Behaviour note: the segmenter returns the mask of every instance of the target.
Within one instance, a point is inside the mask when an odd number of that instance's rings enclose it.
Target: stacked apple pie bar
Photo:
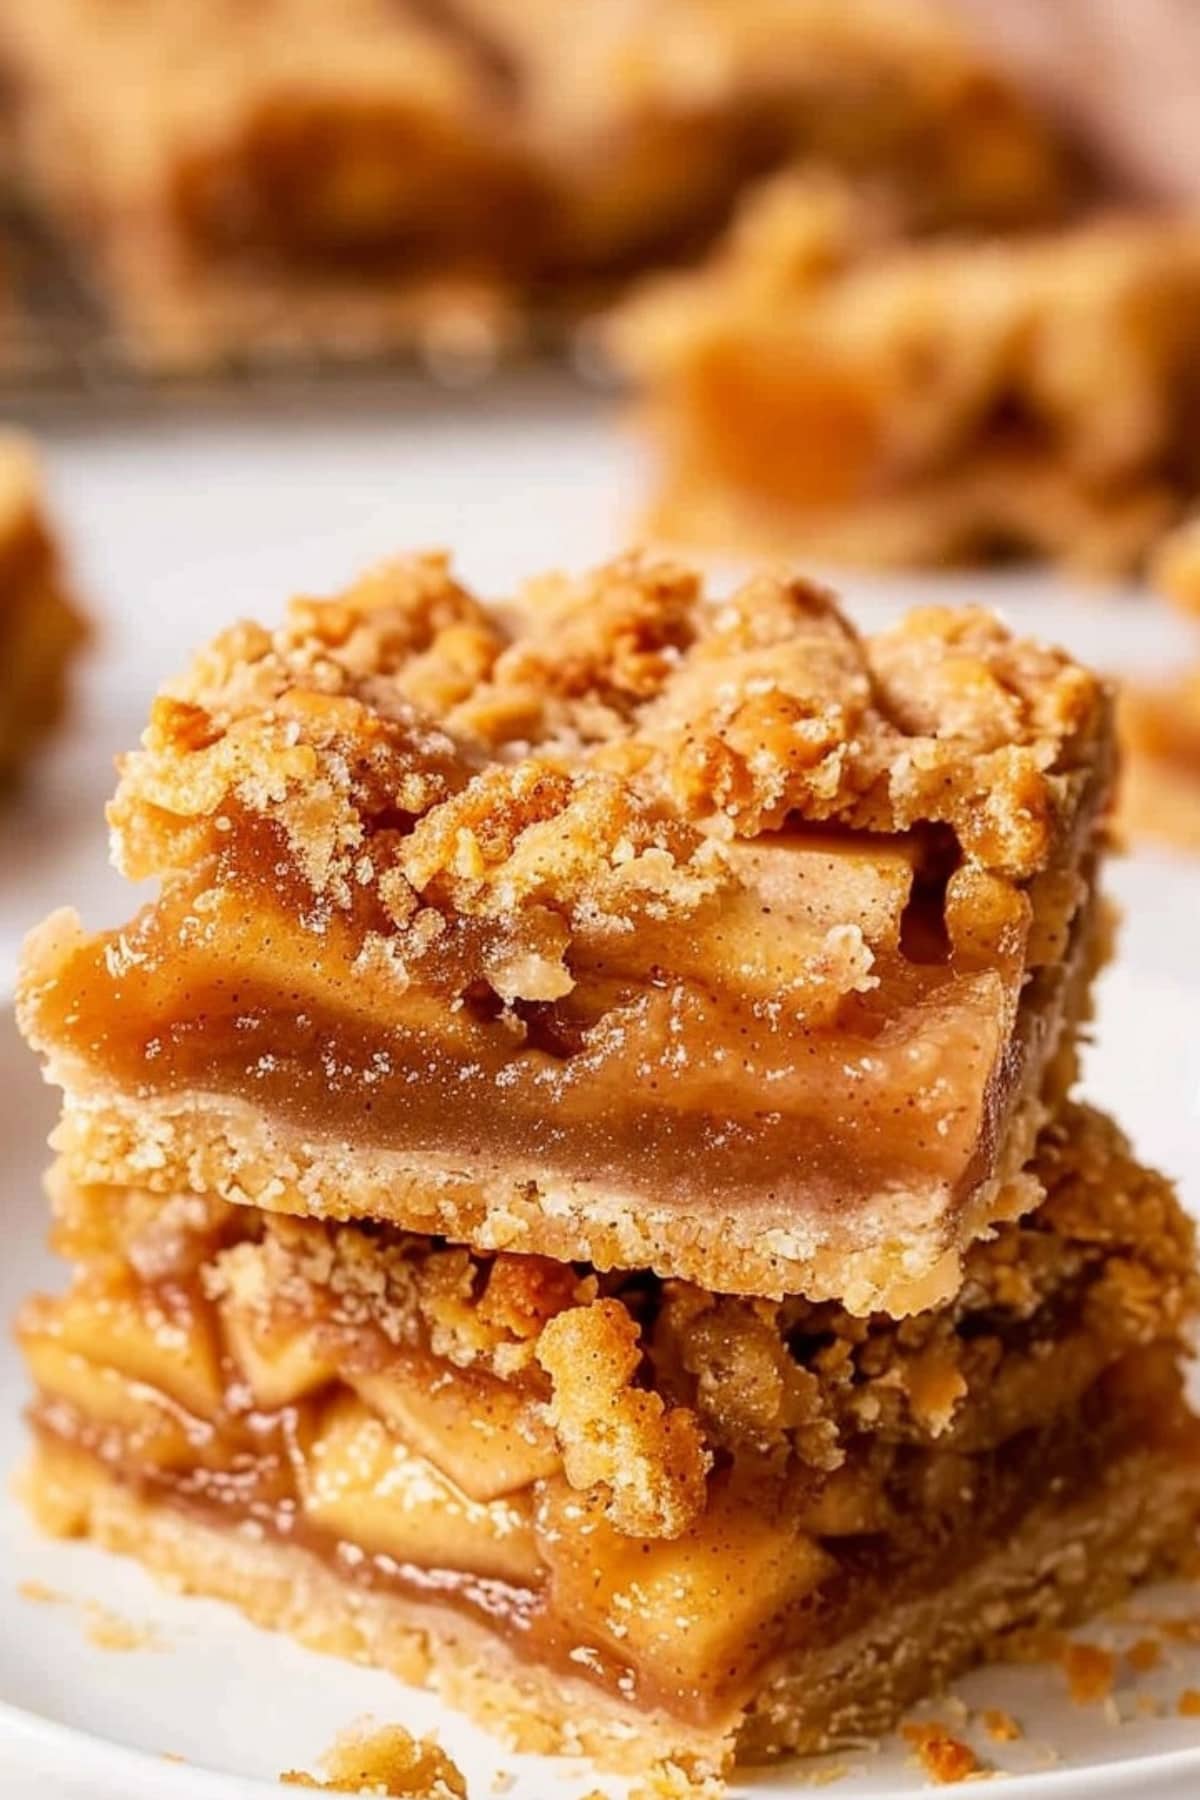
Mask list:
[[[56,1246],[74,1271],[65,1295],[30,1302],[19,1327],[35,1388],[32,1497],[52,1529],[88,1535],[311,1643],[422,1679],[532,1747],[582,1749],[618,1766],[668,1757],[699,1773],[868,1731],[1019,1628],[1072,1619],[1184,1552],[1200,1505],[1194,1426],[1181,1397],[1181,1340],[1196,1300],[1191,1229],[1165,1181],[1139,1165],[1113,1123],[1069,1098],[1091,979],[1108,941],[1096,880],[1112,771],[1111,697],[1091,674],[977,611],[922,610],[872,637],[858,634],[825,591],[772,575],[715,598],[688,569],[627,558],[581,579],[545,576],[502,607],[482,606],[435,556],[384,567],[335,600],[293,602],[279,630],[246,624],[220,635],[155,702],[142,747],[125,760],[110,816],[120,867],[157,893],[122,930],[90,935],[71,912],[54,914],[28,944],[20,1004],[24,1030],[65,1095],[51,1180]]]

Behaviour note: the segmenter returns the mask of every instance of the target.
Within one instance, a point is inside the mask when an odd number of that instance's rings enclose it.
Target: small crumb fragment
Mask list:
[[[1177,1711],[1180,1716],[1187,1717],[1200,1717],[1200,1690],[1193,1688],[1186,1688],[1179,1694],[1177,1702]]]
[[[515,1784],[516,1777],[510,1770],[498,1769],[493,1776],[490,1788],[491,1793],[495,1795],[502,1795],[508,1793]]]
[[[95,1602],[89,1602],[84,1610],[85,1634],[88,1642],[99,1648],[122,1653],[145,1649],[161,1648],[155,1629],[148,1625],[138,1625],[122,1618]]]
[[[36,1580],[27,1580],[20,1583],[17,1591],[21,1598],[32,1603],[43,1604],[64,1604],[70,1602],[68,1596]]]
[[[396,1797],[400,1800],[467,1800],[467,1787],[460,1770],[431,1736],[418,1740],[401,1725],[392,1725],[368,1732],[356,1726],[339,1735],[331,1749],[319,1759],[327,1778],[322,1780],[301,1771],[286,1771],[279,1776],[280,1784],[319,1791]]]
[[[970,1746],[955,1737],[939,1722],[908,1722],[901,1727],[901,1735],[912,1748],[925,1773],[938,1785],[953,1785],[983,1772],[983,1767]]]
[[[666,1760],[656,1766],[646,1781],[630,1790],[627,1800],[724,1800],[727,1790],[725,1782],[717,1777],[693,1776],[679,1764]]]
[[[1141,1674],[1148,1673],[1160,1666],[1162,1659],[1161,1643],[1156,1639],[1144,1637],[1133,1643],[1125,1652],[1126,1661],[1135,1672]]]
[[[990,1708],[983,1711],[981,1717],[984,1730],[994,1742],[1014,1742],[1022,1739],[1023,1731],[1018,1721],[1008,1712],[998,1708]]]
[[[1097,1704],[1108,1700],[1112,1693],[1116,1672],[1116,1658],[1112,1653],[1098,1646],[1073,1642],[1066,1644],[1061,1653],[1061,1662],[1067,1681],[1071,1699],[1077,1705]]]

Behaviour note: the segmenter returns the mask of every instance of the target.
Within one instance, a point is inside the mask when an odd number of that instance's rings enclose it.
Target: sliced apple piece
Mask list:
[[[190,1419],[157,1390],[110,1367],[99,1365],[50,1336],[23,1335],[22,1347],[34,1384],[43,1395],[66,1402],[86,1426],[119,1434],[121,1459],[131,1464],[174,1469],[184,1468],[209,1459],[214,1434],[203,1422]]]
[[[384,1371],[346,1376],[355,1390],[405,1444],[428,1460],[471,1499],[484,1503],[518,1491],[557,1470],[561,1461],[552,1433],[536,1414],[535,1403],[492,1375],[460,1372],[431,1359],[413,1359],[391,1365]]]
[[[145,1287],[127,1270],[106,1270],[103,1276],[83,1277],[61,1298],[39,1303],[36,1327],[87,1360],[163,1391],[193,1415],[214,1418],[222,1408],[223,1388],[217,1342],[210,1305],[190,1287],[177,1283]]]
[[[661,1688],[710,1691],[735,1681],[772,1652],[775,1621],[819,1586],[837,1567],[832,1558],[791,1520],[766,1518],[726,1482],[714,1482],[707,1511],[685,1536],[674,1541],[629,1539],[616,1532],[593,1502],[557,1484],[538,1518],[539,1533],[551,1571],[553,1606],[582,1634],[604,1642]]]
[[[303,1455],[301,1477],[302,1499],[307,1518],[331,1534],[362,1549],[427,1569],[467,1572],[524,1586],[538,1583],[542,1570],[529,1506],[516,1497],[481,1504],[466,1497],[422,1457],[400,1443],[387,1427],[356,1398],[337,1398],[328,1409]]]
[[[800,923],[820,933],[846,923],[856,925],[873,947],[895,947],[899,941],[902,915],[913,887],[915,848],[905,840],[857,839],[813,832],[799,833],[781,831],[750,840],[735,840],[724,847],[736,872],[771,912],[777,933],[794,929]]]
[[[288,1331],[275,1326],[264,1329],[253,1311],[228,1301],[220,1303],[219,1311],[226,1344],[258,1407],[270,1412],[293,1405],[331,1383],[337,1376],[336,1364],[321,1349],[311,1328],[298,1326]]]

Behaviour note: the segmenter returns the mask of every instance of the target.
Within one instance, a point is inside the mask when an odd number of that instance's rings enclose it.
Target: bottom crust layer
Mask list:
[[[131,1490],[89,1453],[42,1433],[28,1476],[27,1495],[38,1522],[58,1536],[86,1536],[106,1548],[133,1556],[174,1589],[229,1600],[262,1627],[288,1632],[308,1647],[385,1668],[408,1682],[426,1685],[520,1750],[588,1755],[605,1767],[629,1773],[669,1759],[696,1775],[727,1774],[732,1766],[816,1751],[887,1729],[909,1705],[978,1662],[1002,1655],[1014,1632],[1073,1623],[1117,1601],[1135,1582],[1178,1566],[1194,1549],[1200,1486],[1195,1457],[1152,1448],[1122,1456],[1088,1498],[1039,1504],[1004,1545],[986,1549],[956,1584],[882,1612],[870,1625],[821,1652],[794,1652],[766,1674],[751,1704],[718,1726],[700,1730],[660,1712],[638,1711],[559,1671],[523,1663],[486,1630],[441,1606],[359,1588],[304,1550],[267,1538],[255,1526],[222,1526]]]

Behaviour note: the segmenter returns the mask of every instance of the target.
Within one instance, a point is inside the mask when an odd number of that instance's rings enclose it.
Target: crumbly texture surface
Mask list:
[[[12,433],[0,435],[0,783],[10,781],[44,737],[58,724],[66,704],[68,671],[86,634],[84,622],[45,511],[39,474],[30,444]]]
[[[710,596],[690,569],[628,558],[580,578],[544,577],[498,612],[465,591],[438,556],[383,567],[336,601],[296,601],[277,632],[246,624],[220,636],[156,702],[142,748],[125,759],[110,816],[117,862],[131,877],[159,876],[162,896],[124,932],[89,940],[61,914],[30,944],[21,1002],[26,1031],[69,1092],[62,1141],[79,1180],[209,1190],[288,1210],[360,1211],[472,1242],[689,1274],[714,1287],[757,1287],[704,1264],[726,1229],[703,1229],[718,1192],[745,1212],[727,1251],[775,1258],[774,1291],[811,1290],[819,1256],[831,1257],[819,1291],[870,1308],[884,1291],[926,1305],[953,1286],[959,1234],[1015,1203],[1059,1049],[1065,1052],[1102,939],[1091,898],[1098,822],[1107,799],[1113,737],[1107,688],[1062,653],[1014,636],[985,612],[927,608],[865,639],[825,591],[795,577],[759,575],[730,597]],[[295,1027],[274,1011],[286,988],[291,1011],[303,992],[344,1048],[295,1048],[294,1077],[273,1085]],[[410,1109],[452,1076],[455,1094],[477,1094],[473,1143],[450,1142],[465,1118],[447,1090],[436,1143],[423,1147]],[[663,1149],[612,1138],[633,1102]],[[198,1022],[220,1032],[213,1008],[236,1015],[193,1073]],[[861,1300],[834,1285],[837,1258],[858,1256]],[[562,1137],[604,1111],[608,1145]],[[322,1086],[301,1118],[287,1108],[320,1067]],[[814,1117],[803,1148],[782,1143],[808,1106]],[[222,1085],[222,1043],[247,1073]],[[372,1100],[348,1138],[344,1105]],[[852,1094],[844,1064],[872,1057]],[[502,1141],[518,1116],[529,1121],[524,1143]],[[212,957],[245,979],[232,991]]]
[[[64,226],[116,316],[126,352],[154,365],[199,365],[239,352],[277,355],[315,346],[345,356],[414,340],[443,352],[445,329],[485,357],[514,327],[510,299],[546,301],[700,241],[719,224],[745,181],[792,156],[820,154],[897,186],[930,217],[1018,223],[1059,211],[1071,186],[1055,136],[1016,92],[931,6],[874,0],[849,14],[831,0],[610,0],[580,10],[560,1],[461,0],[439,8],[401,0],[259,0],[253,7],[217,0],[201,16],[183,0],[115,11],[100,0],[45,0],[2,21],[0,49],[13,82],[18,150],[34,197]],[[144,91],[135,110],[123,101],[131,79]]]
[[[1190,221],[1116,217],[1010,241],[904,242],[894,210],[835,178],[787,177],[757,194],[707,268],[662,282],[634,300],[613,326],[612,345],[638,386],[662,467],[653,527],[670,539],[805,553],[883,565],[957,562],[1016,554],[1046,557],[1092,572],[1117,572],[1141,565],[1167,528],[1195,503],[1200,475],[1190,424],[1200,386],[1200,233]]]

